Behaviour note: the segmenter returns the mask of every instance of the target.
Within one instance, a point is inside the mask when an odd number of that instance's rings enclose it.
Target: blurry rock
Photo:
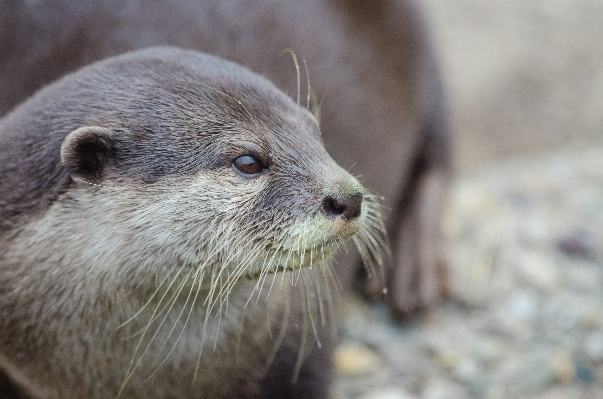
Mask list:
[[[592,234],[584,230],[577,230],[561,238],[557,242],[557,247],[565,254],[569,256],[590,260],[595,260],[596,258],[595,240]]]
[[[587,338],[585,342],[585,349],[588,356],[592,361],[597,362],[603,362],[603,332],[595,332],[590,334]]]
[[[516,397],[522,397],[544,391],[555,383],[557,376],[557,371],[553,363],[547,358],[536,358],[532,359],[528,359],[525,364],[509,376],[508,382],[510,390]]]
[[[369,392],[360,397],[360,399],[414,399],[417,397],[409,393],[398,387],[386,387],[381,389]]]
[[[455,383],[451,381],[439,378],[433,378],[428,381],[421,397],[423,399],[460,399],[466,397],[465,393],[465,389],[459,384]]]
[[[461,352],[448,348],[435,348],[434,354],[438,364],[441,367],[446,370],[451,370],[455,369],[462,360],[463,356]]]
[[[554,363],[554,367],[556,371],[557,380],[562,383],[565,384],[571,383],[575,379],[576,369],[575,364],[571,358],[568,354],[562,354],[555,359]]]
[[[486,365],[486,366],[491,365],[499,361],[503,354],[503,348],[493,340],[485,339],[481,339],[475,343],[471,350],[472,356],[480,363]]]
[[[337,370],[343,374],[350,376],[357,376],[371,374],[383,366],[381,360],[376,353],[365,345],[354,343],[346,343],[338,346],[335,351],[334,356],[334,362]]]
[[[483,374],[479,376],[468,385],[467,389],[468,395],[472,398],[484,398],[487,394],[491,384],[489,376]]]
[[[535,251],[526,251],[522,254],[518,254],[517,272],[522,278],[523,282],[542,291],[550,292],[556,289],[559,285],[559,272],[554,260],[549,254],[542,253]]]
[[[479,373],[479,368],[476,362],[472,359],[468,357],[462,357],[457,363],[454,367],[452,371],[454,376],[459,380],[465,383],[475,380]]]
[[[575,377],[578,382],[586,384],[592,384],[596,379],[595,374],[592,368],[588,365],[582,362],[576,362],[576,373]]]
[[[498,313],[499,318],[507,327],[516,327],[517,325],[530,322],[537,314],[539,303],[539,297],[536,291],[532,289],[523,288],[519,288],[504,302],[499,306]]]

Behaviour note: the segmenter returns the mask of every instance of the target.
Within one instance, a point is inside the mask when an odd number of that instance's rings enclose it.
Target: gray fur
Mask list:
[[[95,63],[43,89],[0,121],[0,218],[0,380],[28,398],[247,398],[326,398],[330,376],[329,337],[322,322],[321,300],[328,300],[332,274],[323,261],[354,233],[377,240],[381,226],[377,206],[356,179],[336,164],[322,146],[316,119],[263,78],[233,63],[192,51],[166,47],[139,51]],[[253,154],[268,167],[259,175],[245,178],[230,165],[241,154]],[[357,203],[359,195],[364,195],[361,211],[350,217],[338,207]],[[324,208],[324,198],[340,199],[335,209]],[[367,255],[379,248],[365,239]],[[313,343],[317,338],[323,347],[320,352]]]
[[[446,275],[441,252],[439,214],[449,172],[449,132],[440,81],[427,30],[422,20],[419,7],[411,0],[365,0],[270,1],[218,0],[214,1],[116,0],[49,0],[39,1],[9,0],[0,2],[0,114],[5,113],[40,87],[79,67],[108,56],[153,45],[169,44],[196,49],[238,62],[267,77],[292,97],[297,98],[296,72],[287,49],[294,50],[301,62],[301,104],[307,103],[303,59],[307,60],[311,86],[321,107],[321,125],[325,146],[339,164],[361,178],[370,190],[385,197],[384,206],[393,255],[385,268],[385,275],[368,280],[365,293],[374,298],[382,298],[384,280],[389,292],[385,297],[396,317],[402,318],[434,304],[446,290]],[[360,263],[358,254],[352,253],[339,261],[339,274],[345,286],[355,274]],[[33,211],[37,203],[51,201],[45,196],[48,182],[36,181],[31,187],[32,198],[21,198]]]

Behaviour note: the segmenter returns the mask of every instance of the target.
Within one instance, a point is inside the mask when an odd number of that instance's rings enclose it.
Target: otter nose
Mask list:
[[[361,209],[363,198],[363,193],[354,193],[337,198],[330,196],[325,197],[323,201],[323,208],[328,216],[339,217],[347,220],[357,218],[361,213]]]

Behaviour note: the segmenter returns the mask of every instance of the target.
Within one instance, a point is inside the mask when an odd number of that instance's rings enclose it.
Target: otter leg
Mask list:
[[[365,281],[364,289],[367,296],[374,299],[381,297],[384,284],[387,289],[386,299],[395,318],[402,320],[414,313],[432,307],[449,292],[447,270],[444,253],[444,245],[441,229],[442,210],[450,175],[449,164],[448,132],[445,123],[427,124],[424,136],[426,140],[419,153],[411,170],[409,182],[400,193],[388,227],[388,231],[392,250],[392,258],[375,277]]]
[[[411,197],[401,210],[396,228],[390,229],[392,249],[391,264],[384,267],[382,274],[366,280],[365,292],[371,299],[381,296],[383,288],[382,280],[386,282],[387,292],[386,299],[395,318],[403,319],[418,311],[424,310],[434,306],[440,299],[448,293],[448,284],[447,269],[443,253],[443,241],[440,229],[441,209],[447,183],[447,175],[436,170],[428,170],[416,177]]]

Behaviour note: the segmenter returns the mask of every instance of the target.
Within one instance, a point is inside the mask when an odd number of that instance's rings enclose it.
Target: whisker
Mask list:
[[[295,65],[297,80],[297,96],[296,103],[299,107],[300,103],[301,80],[300,78],[300,69],[296,54],[295,53],[292,49],[288,48],[287,48],[282,51],[281,50],[281,54],[287,53],[291,54],[293,61]]]
[[[140,385],[141,386],[151,379],[161,367],[167,360],[171,354],[175,349],[183,334],[187,326],[199,293],[201,286],[201,282],[203,278],[203,274],[195,273],[193,276],[193,281],[188,295],[185,303],[181,312],[175,322],[167,337],[159,351],[161,351],[167,342],[173,331],[175,327],[177,322],[180,318],[183,313],[187,303],[194,289],[195,284],[198,278],[198,282],[197,287],[195,294],[185,321],[180,333],[177,338],[175,342],[172,346],[170,350],[161,362],[155,369]]]
[[[181,272],[185,265],[182,265],[166,289],[152,315],[151,316],[151,321],[147,324],[137,345],[132,356],[130,363],[126,372],[126,376],[115,398],[119,398],[125,387],[133,375],[134,371],[140,362],[144,354],[143,353],[134,367],[134,362],[139,349],[142,344],[144,338],[150,326],[154,319],[155,314],[159,308],[164,299]],[[171,302],[171,298],[169,302],[167,303]]]

